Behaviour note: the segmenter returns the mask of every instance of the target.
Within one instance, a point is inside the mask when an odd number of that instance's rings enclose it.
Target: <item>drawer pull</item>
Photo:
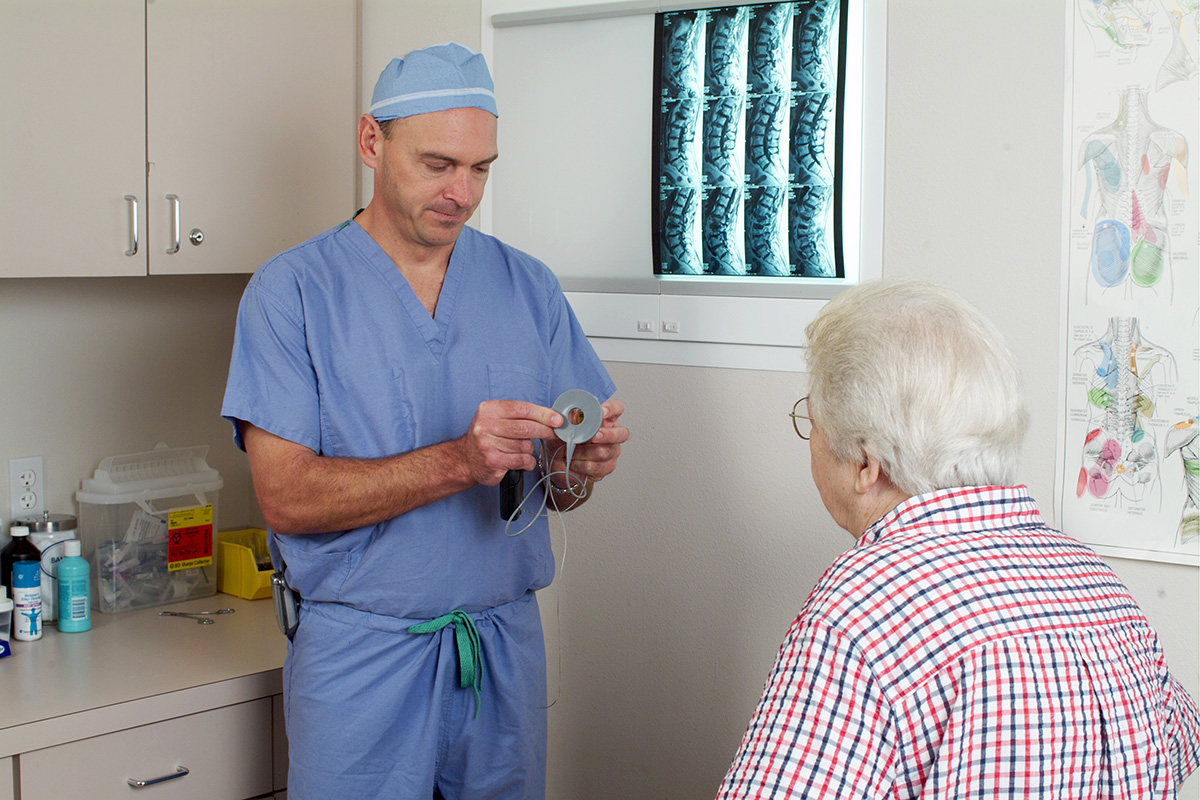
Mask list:
[[[148,780],[127,779],[127,783],[132,787],[139,788],[156,784],[186,776],[189,772],[188,768],[181,766],[177,766],[176,773]]]

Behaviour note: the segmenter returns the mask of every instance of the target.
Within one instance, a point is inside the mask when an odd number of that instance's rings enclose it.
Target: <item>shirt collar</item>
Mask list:
[[[858,540],[857,546],[863,546],[918,530],[923,531],[934,530],[944,533],[965,533],[1002,530],[1012,528],[1047,527],[1025,485],[1007,486],[960,487],[938,490],[910,497],[870,526]]]

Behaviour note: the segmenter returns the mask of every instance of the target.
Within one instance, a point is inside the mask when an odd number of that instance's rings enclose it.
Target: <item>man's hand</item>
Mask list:
[[[570,465],[565,464],[566,444],[553,435],[542,443],[550,455],[550,471],[553,475],[551,482],[560,489],[568,488],[567,479],[564,474],[569,466],[572,477],[571,487],[578,491],[577,479],[592,483],[600,481],[616,468],[622,444],[629,439],[629,430],[618,422],[625,409],[621,400],[611,399],[602,404],[603,420],[600,429],[592,439],[575,447]]]
[[[509,469],[530,470],[538,466],[534,454],[533,440],[554,438],[554,429],[564,424],[563,416],[552,409],[521,401],[505,400],[492,400],[481,403],[466,433],[456,441],[462,450],[463,462],[475,483],[492,486],[497,485]]]

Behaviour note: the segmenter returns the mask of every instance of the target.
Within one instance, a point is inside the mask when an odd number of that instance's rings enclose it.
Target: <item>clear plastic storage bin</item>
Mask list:
[[[218,472],[206,465],[207,446],[171,449],[161,444],[155,451],[104,458],[91,479],[85,479],[76,495],[80,508],[80,526],[84,555],[94,567],[97,608],[106,614],[212,595],[217,591],[217,525],[218,493],[223,484]]]

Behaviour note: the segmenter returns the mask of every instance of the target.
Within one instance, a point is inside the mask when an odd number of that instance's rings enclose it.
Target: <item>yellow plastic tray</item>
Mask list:
[[[255,555],[256,551],[263,554],[267,553],[267,530],[250,528],[218,532],[218,579],[217,588],[220,592],[251,600],[271,597],[270,577],[273,569],[259,570]]]

